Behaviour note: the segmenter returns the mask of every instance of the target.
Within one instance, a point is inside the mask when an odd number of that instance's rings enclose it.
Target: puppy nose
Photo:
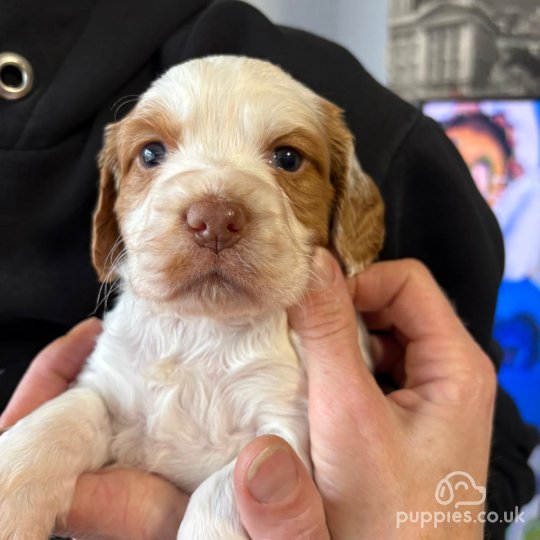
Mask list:
[[[246,214],[242,206],[239,204],[228,201],[202,201],[194,203],[187,209],[186,218],[188,229],[194,236],[195,241],[201,246],[211,249],[217,253],[223,249],[231,247],[238,241],[247,222]]]

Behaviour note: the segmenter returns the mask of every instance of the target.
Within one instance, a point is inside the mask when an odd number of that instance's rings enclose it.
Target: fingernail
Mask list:
[[[289,450],[278,446],[267,448],[257,456],[251,465],[247,473],[247,486],[253,498],[263,503],[276,503],[285,499],[295,488],[298,482],[298,471],[295,460]]]
[[[322,248],[316,248],[313,263],[313,270],[314,274],[313,283],[315,289],[322,289],[326,288],[333,283],[335,276],[335,264],[331,255],[328,251]]]

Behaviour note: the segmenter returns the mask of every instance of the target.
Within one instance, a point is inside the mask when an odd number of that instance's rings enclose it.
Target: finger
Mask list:
[[[347,286],[338,264],[328,251],[318,247],[316,252],[313,267],[313,277],[308,286],[308,293],[303,304],[289,309],[289,320],[291,327],[298,335],[300,339],[299,350],[307,369],[310,395],[325,396],[334,404],[337,395],[346,401],[348,395],[354,394],[354,399],[364,399],[366,403],[373,400],[375,392],[380,394],[372,377],[364,363],[358,344],[358,330],[356,316]]]
[[[380,263],[374,265],[356,277],[355,304],[359,309],[383,314],[379,317],[390,326],[399,343],[406,346],[404,369],[406,376],[406,389],[414,389],[415,393],[399,392],[393,395],[393,399],[398,399],[412,407],[419,396],[433,403],[446,404],[450,402],[459,403],[463,397],[469,393],[471,382],[479,378],[491,381],[491,366],[489,360],[465,329],[455,312],[427,269],[417,261],[408,260]]]
[[[108,469],[92,474],[83,474],[78,480],[72,506],[67,516],[57,526],[56,534],[81,537],[140,540],[156,540],[175,539],[188,502],[188,497],[170,483],[158,476],[137,470]]]
[[[98,319],[92,318],[79,323],[67,334],[55,340],[37,355],[19,384],[6,408],[0,417],[0,427],[10,426],[42,404],[55,397],[67,389],[77,376],[94,347],[96,339],[101,330],[101,324]]]
[[[262,436],[253,441],[242,451],[237,460],[234,477],[236,500],[242,523],[252,540],[266,540],[278,538],[285,540],[298,540],[306,538],[313,540],[330,540],[322,500],[313,480],[296,454],[286,442],[276,436]]]
[[[355,277],[354,303],[358,310],[366,313],[365,317],[370,328],[376,326],[380,329],[395,327],[409,340],[417,340],[435,335],[454,336],[456,332],[462,333],[463,329],[452,307],[427,269],[415,259],[377,263]]]

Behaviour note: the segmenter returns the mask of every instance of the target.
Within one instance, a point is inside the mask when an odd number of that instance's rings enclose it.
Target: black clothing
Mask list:
[[[35,66],[36,88],[21,101],[0,101],[0,411],[33,356],[48,342],[94,312],[99,287],[89,259],[91,213],[97,196],[96,155],[101,145],[104,125],[115,120],[115,105],[122,97],[140,95],[157,75],[173,64],[206,54],[242,54],[271,60],[322,95],[345,109],[348,124],[356,136],[357,153],[364,168],[380,186],[386,205],[387,236],[381,259],[412,257],[422,260],[433,272],[477,342],[495,358],[490,342],[497,291],[503,269],[503,245],[496,220],[478,193],[461,158],[437,125],[377,83],[347,51],[332,43],[298,30],[276,27],[252,7],[230,0],[211,5],[207,0],[158,0],[154,2],[109,0],[57,0],[45,6],[36,0],[4,0],[0,14],[0,51],[14,51],[26,57]],[[489,498],[491,509],[501,513],[529,500],[534,490],[533,476],[525,463],[534,441],[507,395],[500,390],[497,406]],[[498,523],[491,538],[502,538]],[[121,117],[130,107],[124,106],[117,113]]]

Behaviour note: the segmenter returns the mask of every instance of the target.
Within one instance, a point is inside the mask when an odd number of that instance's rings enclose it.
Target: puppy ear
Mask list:
[[[376,257],[382,247],[384,236],[384,206],[379,190],[372,179],[361,169],[355,154],[353,136],[346,126],[341,109],[328,102],[324,102],[326,121],[331,156],[331,180],[336,192],[331,226],[330,247],[339,258],[347,276],[351,276],[365,269]]]
[[[100,171],[99,192],[97,206],[93,216],[92,249],[92,261],[101,282],[108,282],[112,281],[117,277],[114,271],[114,265],[123,249],[123,244],[115,211],[117,193],[116,184],[116,178],[119,168],[118,162],[117,139],[118,124],[112,124],[106,127],[104,146],[99,155],[98,160]]]

